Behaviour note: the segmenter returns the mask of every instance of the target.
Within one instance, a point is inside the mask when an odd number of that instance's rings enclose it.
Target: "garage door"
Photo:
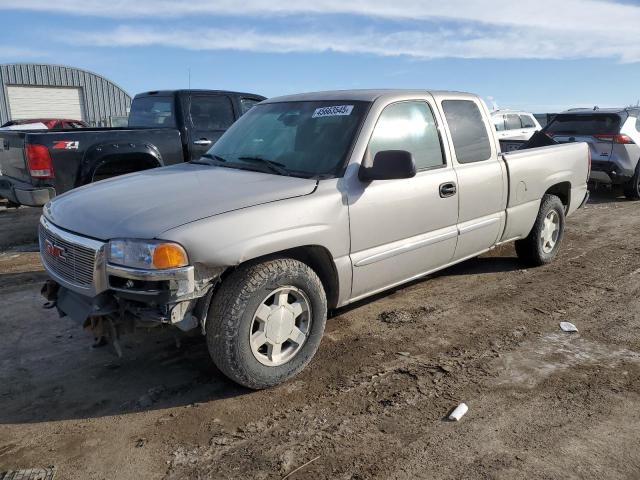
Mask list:
[[[11,120],[41,118],[62,118],[80,120],[85,120],[81,88],[71,87],[44,87],[22,86],[7,86]]]

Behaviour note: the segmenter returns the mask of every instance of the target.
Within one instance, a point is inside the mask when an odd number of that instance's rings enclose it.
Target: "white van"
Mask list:
[[[508,110],[498,110],[491,113],[491,117],[496,130],[497,134],[499,140],[529,140],[534,133],[542,128],[532,113]]]

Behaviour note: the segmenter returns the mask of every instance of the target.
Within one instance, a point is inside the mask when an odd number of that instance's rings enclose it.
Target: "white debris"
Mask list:
[[[466,414],[468,410],[468,406],[464,403],[462,403],[457,406],[449,416],[449,420],[454,421],[458,421]]]
[[[568,332],[578,332],[578,331],[577,327],[573,324],[569,322],[560,322],[560,327],[563,331]]]

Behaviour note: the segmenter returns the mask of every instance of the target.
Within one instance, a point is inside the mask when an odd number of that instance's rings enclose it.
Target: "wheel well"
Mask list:
[[[570,204],[570,200],[571,184],[568,182],[561,182],[549,188],[544,194],[556,195],[561,201],[565,207],[565,210],[568,210]]]
[[[326,248],[316,245],[307,245],[272,253],[267,255],[251,259],[250,262],[255,263],[259,263],[270,259],[286,257],[294,259],[306,264],[313,269],[318,276],[323,285],[327,298],[327,304],[329,309],[335,308],[338,302],[339,290],[339,281],[337,271],[331,254]],[[229,268],[221,275],[221,282],[224,282],[225,278],[236,268]]]
[[[138,153],[127,153],[121,155],[106,157],[96,166],[90,178],[90,182],[102,180],[108,178],[158,167],[161,165],[155,157]]]
[[[327,303],[329,308],[335,308],[338,302],[339,284],[338,276],[332,256],[326,248],[319,246],[305,246],[288,250],[283,253],[310,266],[316,273],[322,282],[327,298]]]

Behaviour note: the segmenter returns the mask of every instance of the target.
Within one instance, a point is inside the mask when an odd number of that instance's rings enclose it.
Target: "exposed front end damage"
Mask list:
[[[91,331],[99,343],[110,339],[117,352],[121,354],[118,339],[123,334],[137,329],[169,325],[188,331],[200,327],[204,329],[209,303],[215,286],[225,268],[213,268],[200,264],[164,270],[138,269],[109,264],[105,256],[105,243],[76,235],[58,228],[42,217],[40,227],[40,250],[43,264],[51,278],[43,287],[42,294],[48,301],[47,308],[56,308],[61,316],[67,316]]]

